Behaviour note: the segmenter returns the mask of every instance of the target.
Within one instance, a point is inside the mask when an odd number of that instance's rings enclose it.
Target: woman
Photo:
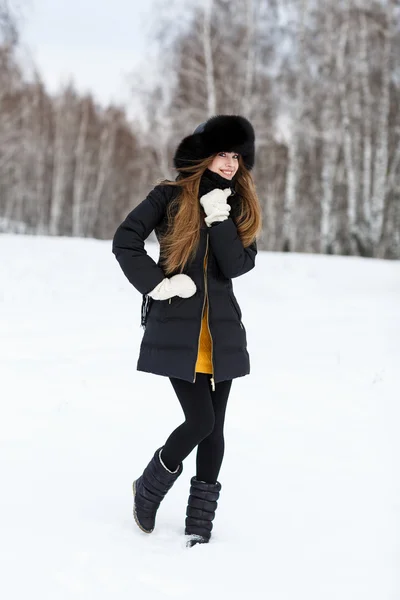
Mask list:
[[[254,184],[250,172],[254,164],[254,129],[246,118],[234,115],[218,115],[199,125],[192,135],[184,138],[176,150],[173,163],[178,171],[176,181],[163,181],[131,212],[117,230],[113,242],[113,251],[124,273],[136,289],[143,295],[141,324],[145,328],[136,369],[169,377],[184,412],[185,420],[156,452],[142,474],[133,484],[135,522],[143,532],[153,532],[157,510],[162,500],[182,471],[182,462],[197,445],[196,476],[192,477],[185,524],[188,546],[209,542],[221,486],[217,480],[224,453],[223,429],[226,406],[233,379],[248,374],[250,370],[245,329],[241,319],[241,310],[233,292],[231,279],[247,273],[254,267],[257,252],[256,239],[261,229],[261,212]],[[160,257],[157,264],[145,253],[144,242],[154,229],[160,244]]]

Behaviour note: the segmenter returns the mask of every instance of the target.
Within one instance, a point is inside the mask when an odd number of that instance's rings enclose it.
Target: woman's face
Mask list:
[[[214,158],[208,169],[218,174],[227,179],[231,180],[237,172],[239,165],[239,154],[232,152],[219,152]]]

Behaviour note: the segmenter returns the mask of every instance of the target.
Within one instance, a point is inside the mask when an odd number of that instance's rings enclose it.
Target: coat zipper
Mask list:
[[[206,251],[205,255],[203,259],[204,281],[205,292],[204,297],[202,310],[201,317],[201,322],[198,340],[198,348],[197,352],[196,363],[199,350],[200,340],[202,325],[205,303],[207,298],[209,308],[208,293],[207,279],[208,257],[207,262],[205,269],[204,266],[204,260],[208,253],[208,249],[209,237],[207,233]],[[212,390],[215,391],[214,371],[213,360],[213,341],[209,324],[209,319],[207,319],[207,325],[209,330],[211,342],[211,352],[212,374],[210,380],[211,382]],[[194,375],[193,384],[196,380],[196,372],[195,370]]]
[[[208,311],[207,326],[209,331],[211,342],[211,356],[212,372],[210,380],[212,388],[213,391],[215,391],[214,371],[213,358],[213,341],[210,328],[209,325],[210,305],[208,295],[207,271],[208,270],[208,256],[205,271],[205,286],[207,298]],[[207,246],[206,255],[208,251],[208,243],[209,237],[207,234]]]

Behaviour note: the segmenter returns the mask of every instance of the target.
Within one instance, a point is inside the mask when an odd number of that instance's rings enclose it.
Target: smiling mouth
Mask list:
[[[233,171],[230,171],[221,169],[221,173],[222,172],[226,174],[232,175],[233,173]]]

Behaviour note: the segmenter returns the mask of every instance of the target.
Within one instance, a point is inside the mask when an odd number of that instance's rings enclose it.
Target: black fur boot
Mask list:
[[[197,480],[196,477],[192,477],[185,522],[185,534],[190,536],[186,544],[189,548],[197,543],[208,543],[211,537],[211,531],[213,527],[213,521],[218,503],[217,502],[222,485],[218,481],[214,484]]]
[[[133,511],[133,515],[137,524],[142,531],[146,533],[150,533],[154,530],[156,514],[162,500],[173,484],[182,472],[183,468],[182,462],[175,472],[170,472],[167,468],[161,461],[160,454],[162,447],[157,450],[141,476],[133,482],[133,494],[134,500]]]

